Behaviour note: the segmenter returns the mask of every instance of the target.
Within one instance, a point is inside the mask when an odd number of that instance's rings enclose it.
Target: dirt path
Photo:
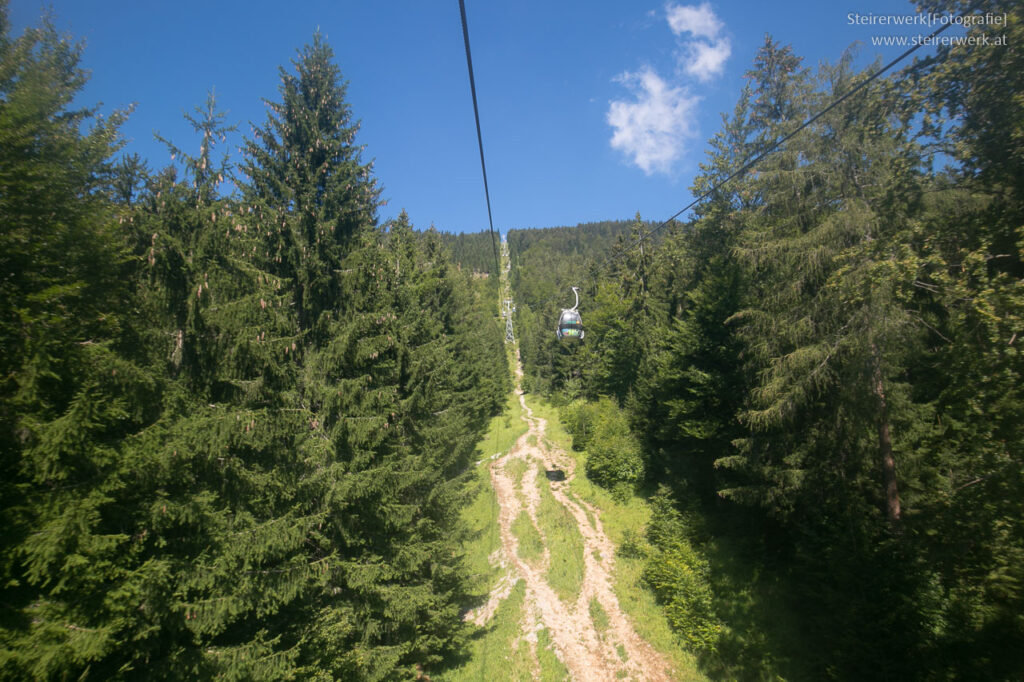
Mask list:
[[[508,573],[491,592],[487,603],[466,616],[481,626],[488,621],[519,580],[523,580],[526,587],[521,638],[528,643],[536,663],[537,631],[547,628],[555,653],[567,668],[572,680],[670,680],[668,661],[638,635],[621,608],[612,587],[614,563],[614,546],[603,530],[598,509],[568,495],[568,487],[575,474],[574,459],[551,445],[545,438],[546,420],[534,416],[521,390],[522,370],[517,358],[516,389],[529,429],[508,453],[489,462],[490,478],[498,499],[501,546],[501,557],[493,557],[493,563],[507,567]],[[548,485],[555,500],[565,508],[575,521],[584,542],[584,574],[579,595],[573,603],[563,601],[545,577],[550,561],[548,541],[537,518],[540,506],[540,485]],[[518,540],[512,529],[514,522],[524,511],[543,542],[543,550],[538,558],[527,560],[521,556]],[[591,601],[599,603],[607,622],[598,627],[591,617]],[[565,480],[550,480],[538,476],[538,463],[547,471],[563,471]],[[532,677],[539,679],[539,666],[533,666]]]

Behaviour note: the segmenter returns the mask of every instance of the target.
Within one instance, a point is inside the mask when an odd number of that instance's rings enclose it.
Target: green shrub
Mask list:
[[[589,478],[600,485],[613,490],[623,484],[629,489],[643,477],[644,469],[643,460],[639,444],[629,433],[605,433],[603,429],[598,428],[592,441],[589,445],[586,469]]]
[[[708,565],[685,539],[677,539],[655,553],[649,558],[643,577],[654,591],[672,627],[686,644],[695,652],[714,651],[724,626],[714,613]]]
[[[597,484],[612,491],[617,498],[628,498],[636,484],[644,477],[644,459],[639,441],[631,433],[625,412],[611,398],[603,397],[595,402],[576,400],[561,408],[561,420],[573,439],[573,450],[587,450],[586,470],[588,477]]]
[[[630,431],[626,415],[612,399],[602,398],[596,403],[592,403],[593,416],[590,437],[587,442],[588,457],[586,464],[586,471],[591,480],[613,491],[617,497],[628,497],[633,487],[644,477],[644,460],[640,444]]]
[[[647,558],[649,553],[648,544],[643,536],[631,528],[627,528],[623,531],[622,540],[615,553],[619,556],[636,559]]]
[[[584,400],[575,400],[560,408],[559,412],[561,421],[572,438],[572,448],[577,451],[585,450],[588,438],[592,430],[595,412],[594,403],[590,403]]]
[[[643,576],[644,580],[654,591],[671,626],[686,645],[696,652],[714,651],[724,626],[714,613],[709,564],[693,547],[687,538],[685,521],[667,491],[663,487],[651,499],[652,517],[647,529],[647,538],[655,550],[649,554]]]

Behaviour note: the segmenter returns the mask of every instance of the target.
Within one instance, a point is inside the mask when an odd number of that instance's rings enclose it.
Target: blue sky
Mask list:
[[[731,111],[754,54],[767,33],[788,44],[810,65],[837,59],[846,47],[861,42],[860,65],[899,54],[904,48],[871,46],[871,36],[927,34],[931,28],[851,24],[849,15],[913,15],[910,3],[876,0],[763,2],[707,1],[517,0],[513,2],[466,0],[495,227],[498,231],[632,217],[638,210],[645,219],[664,220],[690,201],[689,185],[723,111]],[[50,3],[60,29],[85,42],[84,65],[93,73],[80,102],[111,108],[137,105],[123,131],[128,151],[142,154],[154,169],[170,164],[169,153],[152,139],[155,130],[188,151],[199,147],[181,114],[204,102],[210,88],[242,136],[267,117],[263,99],[278,100],[278,66],[287,65],[318,27],[326,37],[349,84],[348,101],[362,126],[357,141],[366,145],[364,160],[372,159],[387,202],[380,213],[385,220],[405,208],[416,227],[460,232],[487,229],[487,219],[457,1],[294,0],[288,3],[259,0],[55,0]],[[37,22],[45,5],[37,0],[9,0],[14,33]],[[229,142],[233,152],[241,138]]]

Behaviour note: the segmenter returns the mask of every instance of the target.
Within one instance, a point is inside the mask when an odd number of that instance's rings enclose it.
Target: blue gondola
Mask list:
[[[563,309],[560,316],[556,332],[559,340],[582,340],[584,337],[584,332],[582,319],[577,309],[579,304],[578,287],[572,287],[576,300],[575,305],[569,309]]]

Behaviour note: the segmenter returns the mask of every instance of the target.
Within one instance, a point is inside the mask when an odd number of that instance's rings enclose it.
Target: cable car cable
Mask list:
[[[729,182],[750,169],[793,137],[861,90],[891,68],[924,45],[930,43],[933,38],[953,25],[953,22],[947,22],[872,74],[858,85],[837,98],[825,108],[805,121],[795,129],[774,143],[767,149],[748,161],[744,165],[716,184],[646,234],[637,239],[633,244],[613,255],[592,272],[598,273],[607,265],[621,257],[672,222],[678,217],[720,189]]]
[[[494,275],[500,279],[500,266],[493,225],[491,205],[489,194],[479,113],[476,93],[474,73],[471,56],[469,33],[464,0],[459,0],[460,11],[471,93],[473,105],[483,178],[491,239],[496,269]]]

